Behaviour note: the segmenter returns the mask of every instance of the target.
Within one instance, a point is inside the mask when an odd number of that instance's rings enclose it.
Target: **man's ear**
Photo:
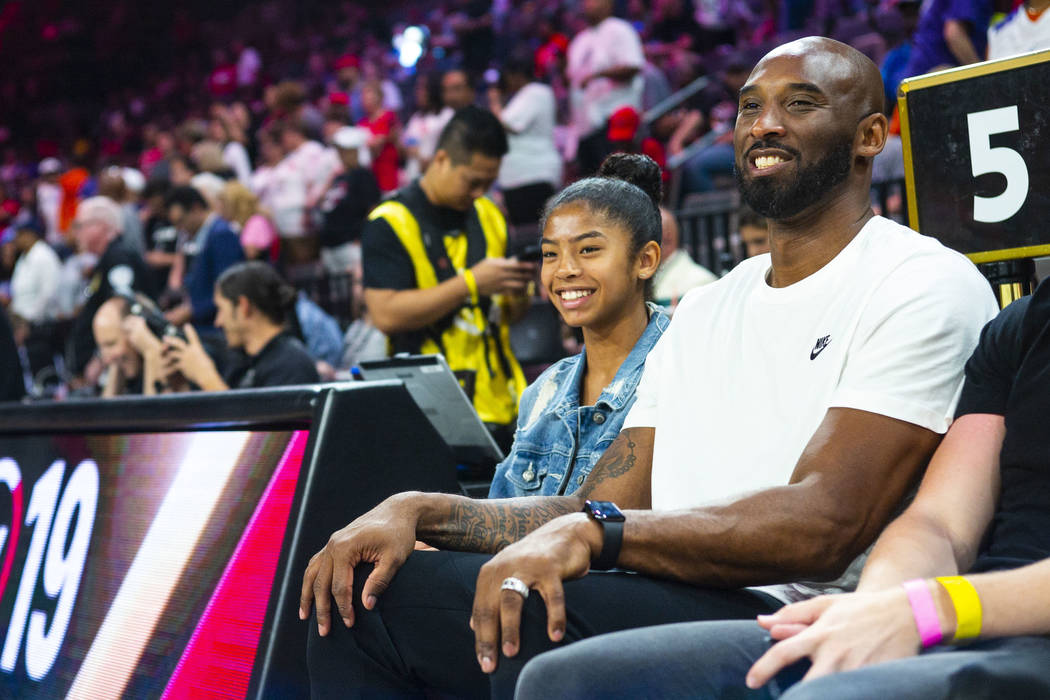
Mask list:
[[[858,126],[856,155],[863,157],[872,158],[882,151],[888,137],[888,121],[884,114],[878,112],[869,115],[863,119]]]
[[[654,241],[649,241],[642,247],[637,256],[638,274],[639,278],[645,280],[652,278],[659,267],[661,260],[661,249],[659,244]]]
[[[437,167],[442,170],[447,168],[450,160],[450,156],[446,150],[438,148],[435,152],[430,164],[431,167]]]
[[[251,303],[245,295],[239,295],[235,304],[235,308],[238,314],[243,318],[247,318],[254,309]]]

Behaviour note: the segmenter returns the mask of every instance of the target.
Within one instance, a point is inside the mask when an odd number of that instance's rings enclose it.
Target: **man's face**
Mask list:
[[[73,229],[77,245],[79,250],[99,255],[104,251],[109,241],[111,232],[107,224],[97,218],[82,216],[77,216],[73,222]]]
[[[115,314],[110,319],[107,313],[105,318],[97,319],[93,326],[93,330],[101,361],[105,367],[117,367],[125,378],[137,377],[141,373],[142,359],[128,341]]]
[[[468,210],[476,199],[484,195],[492,185],[498,175],[500,159],[474,152],[467,163],[455,164],[444,150],[439,150],[431,167],[435,167],[437,176],[433,180],[437,186],[438,205],[462,211]]]
[[[782,53],[761,61],[741,91],[734,139],[736,154],[736,176],[743,200],[760,214],[775,220],[790,219],[832,196],[834,191],[846,181],[854,165],[854,145],[859,117],[859,107],[851,100],[848,68],[840,65],[846,61],[830,54],[808,55]]]
[[[243,316],[238,310],[237,305],[216,290],[212,296],[217,309],[214,325],[223,330],[228,348],[239,348],[244,346],[245,338],[245,326]]]
[[[471,104],[473,100],[473,92],[468,81],[466,74],[460,71],[452,71],[442,77],[442,98],[445,105],[450,107],[454,110],[458,110]]]

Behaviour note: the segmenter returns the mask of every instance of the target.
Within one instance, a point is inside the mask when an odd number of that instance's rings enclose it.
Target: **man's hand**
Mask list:
[[[319,634],[325,637],[331,626],[331,601],[334,597],[342,621],[349,628],[355,622],[352,602],[354,567],[363,562],[373,562],[375,567],[362,587],[362,603],[367,610],[373,609],[379,596],[387,589],[397,571],[415,548],[417,518],[408,505],[404,494],[388,499],[332,535],[326,545],[311,558],[303,577],[299,609],[299,619],[307,620],[312,605],[316,604],[316,614]]]
[[[516,543],[509,545],[482,567],[479,573],[470,625],[475,634],[477,658],[483,672],[490,673],[496,669],[499,644],[505,657],[513,657],[519,651],[519,631],[524,598],[516,592],[500,588],[506,577],[516,577],[543,596],[547,609],[549,638],[556,643],[564,637],[566,622],[563,581],[583,577],[587,572],[594,555],[600,552],[602,545],[601,527],[582,513],[573,513],[552,520]]]
[[[490,295],[500,293],[520,294],[526,290],[529,283],[535,277],[536,267],[533,263],[520,262],[512,258],[485,258],[471,268],[477,284],[479,295]]]
[[[121,323],[122,329],[132,347],[141,355],[146,356],[152,353],[160,354],[163,348],[163,344],[150,330],[144,318],[130,313]]]
[[[771,615],[758,617],[758,622],[778,642],[754,663],[746,678],[747,686],[753,689],[763,686],[782,669],[808,656],[813,664],[803,680],[809,680],[830,674],[915,655],[921,646],[906,593],[900,586],[872,593],[854,593],[821,597],[790,605]]]
[[[181,327],[188,340],[172,336],[165,337],[162,353],[162,370],[166,376],[178,372],[205,391],[220,391],[228,388],[220,376],[214,364],[203,347],[194,329],[189,323]]]

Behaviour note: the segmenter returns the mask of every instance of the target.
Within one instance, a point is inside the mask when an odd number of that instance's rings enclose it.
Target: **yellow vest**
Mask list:
[[[497,317],[491,322],[481,307],[466,301],[447,324],[440,327],[432,327],[416,352],[423,354],[442,354],[470,395],[464,376],[473,375],[473,404],[483,422],[509,426],[516,418],[518,400],[526,385],[523,373],[510,348],[507,301],[500,295],[494,295],[489,315]],[[375,208],[369,215],[369,221],[381,217],[389,224],[412,261],[418,289],[435,287],[439,282],[434,266],[428,255],[416,218],[405,204],[395,200],[388,200]],[[475,200],[474,205],[486,241],[486,257],[503,257],[506,251],[507,233],[505,220],[493,202],[483,197]],[[446,236],[444,243],[449,260],[458,274],[467,266],[467,242]]]

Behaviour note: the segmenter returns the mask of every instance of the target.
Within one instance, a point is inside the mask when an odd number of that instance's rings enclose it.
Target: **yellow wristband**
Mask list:
[[[982,624],[982,608],[980,600],[975,588],[965,577],[959,576],[937,577],[937,582],[941,584],[947,592],[955,610],[957,623],[955,634],[951,642],[958,642],[976,638],[980,635]]]
[[[476,306],[479,302],[479,294],[476,279],[472,270],[468,268],[464,270],[462,274],[470,296],[471,303]]]

